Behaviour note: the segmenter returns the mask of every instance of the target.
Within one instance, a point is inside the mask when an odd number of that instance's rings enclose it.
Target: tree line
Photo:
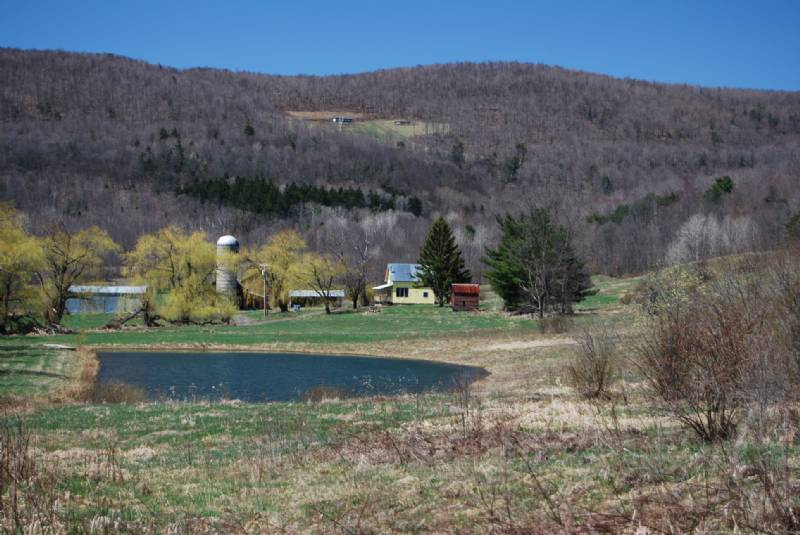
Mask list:
[[[345,287],[354,309],[370,300],[369,266],[374,257],[370,233],[341,233],[326,251],[314,252],[298,232],[290,229],[274,233],[264,244],[243,248],[239,253],[220,254],[204,232],[190,232],[172,225],[139,237],[132,248],[125,252],[103,229],[92,227],[72,232],[57,226],[39,237],[29,232],[25,215],[7,204],[0,204],[0,300],[2,304],[1,333],[7,334],[39,329],[59,330],[73,285],[109,278],[104,269],[115,254],[123,260],[122,275],[132,282],[147,286],[140,309],[109,324],[117,326],[139,316],[146,326],[157,326],[161,320],[173,323],[201,323],[228,322],[241,304],[252,305],[257,302],[283,312],[288,311],[291,289],[313,289],[330,314],[335,289]],[[571,304],[589,295],[589,276],[574,251],[570,232],[552,219],[548,211],[540,208],[518,218],[508,215],[498,220],[502,236],[500,246],[486,249],[486,264],[492,269],[487,275],[511,311],[522,313],[569,313]],[[418,257],[420,286],[431,287],[439,307],[449,303],[452,284],[473,280],[449,223],[440,217],[430,227]],[[236,273],[241,285],[243,303],[215,291],[214,274],[220,267]]]
[[[293,209],[300,205],[311,203],[329,207],[341,207],[349,210],[358,209],[368,209],[374,212],[400,209],[418,216],[422,215],[422,201],[414,195],[407,195],[393,191],[388,193],[369,190],[366,194],[359,188],[337,188],[298,183],[292,183],[281,188],[269,179],[237,177],[233,179],[223,177],[214,179],[198,180],[177,188],[177,194],[191,196],[201,201],[228,205],[241,210],[254,213],[285,217],[293,215]]]

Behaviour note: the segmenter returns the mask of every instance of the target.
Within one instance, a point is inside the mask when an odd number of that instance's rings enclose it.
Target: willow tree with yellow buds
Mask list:
[[[34,273],[41,268],[44,257],[40,242],[36,237],[29,234],[26,229],[26,223],[24,215],[6,203],[0,203],[0,301],[1,305],[0,332],[7,334],[17,331],[22,317],[29,316],[37,295],[34,277]]]
[[[203,232],[188,233],[176,226],[169,226],[154,233],[141,236],[132,251],[125,254],[126,274],[135,281],[148,287],[143,304],[146,325],[150,323],[150,313],[153,308],[157,315],[171,322],[184,323],[199,323],[228,320],[236,311],[234,304],[216,292],[213,283],[217,260],[214,246]]]
[[[39,282],[44,306],[44,317],[51,323],[59,325],[66,311],[66,303],[71,286],[100,278],[107,258],[121,250],[105,230],[95,226],[73,232],[68,231],[61,226],[55,226],[40,241],[43,254],[43,261],[40,268],[35,272]]]
[[[300,277],[302,270],[303,255],[307,252],[307,244],[296,230],[284,230],[273,235],[266,244],[257,249],[244,252],[241,257],[249,259],[244,269],[243,282],[246,289],[253,294],[260,295],[263,291],[262,267],[266,267],[267,287],[268,299],[271,307],[279,309],[283,312],[287,312],[290,300],[290,291],[300,283]]]

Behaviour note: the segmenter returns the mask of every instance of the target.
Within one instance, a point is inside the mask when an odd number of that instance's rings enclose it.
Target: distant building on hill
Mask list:
[[[387,267],[384,284],[373,287],[376,302],[387,304],[435,304],[435,297],[431,288],[420,286],[420,280],[418,274],[420,266],[416,264],[390,263]]]

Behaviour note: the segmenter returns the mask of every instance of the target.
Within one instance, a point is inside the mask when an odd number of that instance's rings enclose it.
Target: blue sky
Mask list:
[[[714,86],[800,90],[800,0],[706,1],[699,0],[515,1],[345,1],[168,1],[16,1],[0,0],[0,46],[95,52],[109,52],[181,68],[203,66],[279,74],[327,74],[361,72],[383,68],[461,61],[512,60],[547,64],[623,77]]]

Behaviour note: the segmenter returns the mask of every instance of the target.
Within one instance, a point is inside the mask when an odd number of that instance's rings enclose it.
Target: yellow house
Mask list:
[[[435,304],[435,297],[431,288],[419,286],[418,270],[419,266],[414,264],[389,263],[387,267],[384,284],[374,287],[376,302],[388,304]]]

